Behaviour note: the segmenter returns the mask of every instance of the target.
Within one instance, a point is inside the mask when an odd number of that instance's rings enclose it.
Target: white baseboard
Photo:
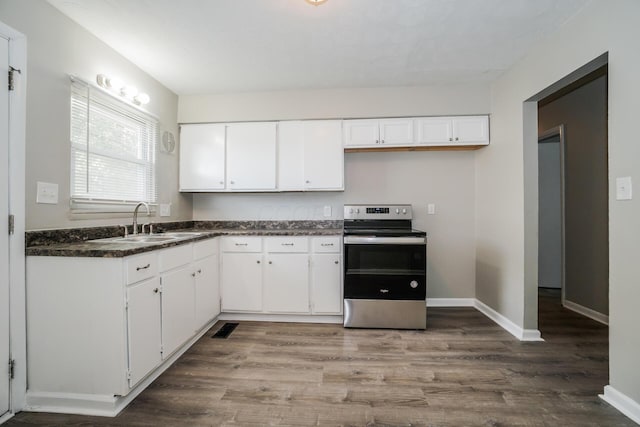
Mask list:
[[[541,337],[539,330],[533,329],[523,329],[507,318],[479,300],[475,299],[475,308],[495,322],[504,329],[520,340],[523,341],[544,341]]]
[[[27,390],[25,411],[34,412],[46,412],[97,416],[114,417],[119,413],[180,357],[216,323],[218,318],[211,321],[177,351],[168,358],[158,367],[129,392],[126,396],[100,395],[51,392],[43,392]]]
[[[8,412],[1,416],[0,417],[0,424],[2,424],[12,418],[15,414],[11,412]]]
[[[427,307],[475,307],[475,298],[427,298]]]
[[[604,394],[599,395],[599,397],[608,403],[640,426],[640,404],[610,385],[604,386]]]
[[[610,324],[609,323],[609,316],[603,314],[596,311],[573,302],[565,299],[563,302],[563,306],[568,309],[606,325]]]
[[[343,315],[305,315],[283,314],[265,314],[243,313],[226,313],[221,313],[218,319],[227,321],[231,320],[238,321],[253,321],[276,322],[318,323],[330,323],[343,324]]]

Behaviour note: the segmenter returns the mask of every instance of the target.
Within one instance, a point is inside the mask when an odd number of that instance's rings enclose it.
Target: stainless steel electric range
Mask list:
[[[412,229],[412,205],[344,205],[344,327],[361,328],[426,329],[426,232]]]

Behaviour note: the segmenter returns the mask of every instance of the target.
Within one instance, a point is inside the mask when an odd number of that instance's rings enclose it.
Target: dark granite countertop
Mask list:
[[[199,227],[187,229],[174,229],[170,231],[182,231],[191,232],[196,231],[200,234],[177,240],[150,243],[107,241],[89,241],[85,240],[65,241],[58,243],[54,241],[38,241],[39,244],[26,246],[26,256],[92,257],[118,258],[175,246],[224,235],[261,236],[331,236],[342,235],[342,228],[218,228],[207,230]]]

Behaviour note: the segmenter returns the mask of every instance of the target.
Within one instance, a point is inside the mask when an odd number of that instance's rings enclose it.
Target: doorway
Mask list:
[[[554,289],[564,307],[608,325],[609,258],[608,249],[608,140],[607,136],[608,74],[606,64],[538,102],[538,211],[539,215],[538,260],[538,284],[540,291]]]

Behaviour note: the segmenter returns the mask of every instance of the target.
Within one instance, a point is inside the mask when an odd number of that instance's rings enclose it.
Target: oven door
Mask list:
[[[345,236],[344,259],[344,299],[351,299],[418,300],[426,300],[426,242],[424,237],[375,237]]]

